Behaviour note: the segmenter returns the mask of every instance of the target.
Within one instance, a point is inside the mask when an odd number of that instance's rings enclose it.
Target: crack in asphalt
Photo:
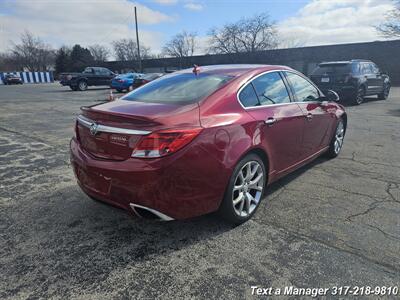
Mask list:
[[[380,228],[376,226],[369,224],[363,224],[365,225],[376,230],[380,232],[388,238],[398,241],[400,241],[400,237],[395,236],[386,232]]]
[[[297,237],[304,240],[311,240],[315,242],[323,245],[327,247],[335,250],[353,255],[363,260],[379,266],[385,269],[387,269],[383,271],[392,275],[400,274],[400,268],[397,267],[384,262],[379,261],[366,256],[360,253],[348,250],[332,244],[320,239],[298,232],[290,230],[289,229],[272,222],[266,222],[260,223],[253,221],[260,225],[264,225],[262,224],[268,225],[285,232],[296,236]],[[359,251],[360,249],[353,247],[348,247],[352,249]],[[347,246],[347,243],[344,244]]]
[[[397,183],[391,182],[387,182],[386,193],[391,197],[393,201],[400,203],[400,200],[395,198],[395,197],[391,192],[392,189],[399,189],[399,185]],[[393,186],[395,187],[392,187]]]
[[[32,135],[28,135],[17,131],[12,130],[2,127],[0,127],[0,130],[2,130],[9,133],[20,135],[23,137],[39,142],[44,144],[49,147],[54,148],[55,146],[48,144],[48,142],[37,137]]]
[[[349,160],[358,163],[368,166],[369,165],[377,165],[389,167],[400,168],[400,165],[390,164],[383,163],[379,162],[375,162],[371,161],[367,162],[356,159],[355,156],[357,155],[357,151],[353,151],[352,153],[352,157],[351,158],[345,157],[341,157],[338,159],[343,160]]]

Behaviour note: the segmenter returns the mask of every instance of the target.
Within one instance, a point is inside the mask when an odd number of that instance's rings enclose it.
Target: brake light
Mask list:
[[[188,144],[201,132],[202,128],[191,128],[193,129],[175,130],[165,130],[152,133],[148,136],[144,136],[134,149],[131,157],[148,158],[153,158],[165,156],[175,152],[182,148]]]

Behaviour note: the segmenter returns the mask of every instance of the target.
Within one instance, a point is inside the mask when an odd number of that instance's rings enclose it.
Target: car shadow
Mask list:
[[[346,99],[342,101],[337,102],[340,104],[344,106],[345,107],[355,107],[360,106],[355,104],[353,104],[350,100],[346,100]],[[363,103],[361,105],[364,103],[374,102],[379,101],[383,101],[385,100],[380,100],[375,96],[367,96],[369,97],[365,97]]]
[[[282,188],[287,184],[299,177],[310,169],[320,164],[324,163],[328,161],[328,159],[322,156],[320,156],[311,162],[301,167],[295,171],[279,179],[268,186],[266,193],[266,200],[268,203],[268,197]]]

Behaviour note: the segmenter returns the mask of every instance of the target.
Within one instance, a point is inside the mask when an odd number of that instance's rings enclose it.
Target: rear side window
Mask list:
[[[164,76],[157,80],[151,82],[129,93],[120,99],[125,100],[143,102],[181,104],[187,104],[196,102],[209,95],[218,89],[233,78],[232,76],[213,74],[201,73],[197,75],[190,73],[173,74]]]
[[[291,102],[285,85],[281,77],[278,72],[271,72],[273,73],[268,73],[258,77],[252,82],[257,94],[259,100],[261,105],[272,104],[287,103]]]
[[[294,93],[298,101],[302,102],[307,101],[313,101],[318,100],[320,96],[318,91],[309,81],[302,77],[296,74],[289,72],[285,72],[286,75],[290,83]]]
[[[253,85],[250,83],[251,84],[247,84],[244,89],[243,88],[239,95],[239,99],[243,106],[246,107],[259,106],[260,104],[258,98],[254,89]]]
[[[363,63],[362,66],[363,74],[372,74],[373,72],[372,67],[370,63]]]

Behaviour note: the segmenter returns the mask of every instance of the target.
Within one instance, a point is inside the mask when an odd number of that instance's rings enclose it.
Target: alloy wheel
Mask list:
[[[241,217],[248,217],[257,207],[261,199],[263,192],[264,185],[263,181],[264,179],[263,169],[258,161],[249,161],[241,168],[236,177],[234,183],[232,195],[232,199],[234,210],[237,215]]]
[[[364,100],[364,90],[363,88],[359,88],[359,89],[356,96],[356,102],[357,104],[361,104]]]
[[[335,135],[334,148],[335,153],[338,154],[340,151],[342,147],[344,138],[344,126],[342,121],[340,121],[337,127]]]
[[[79,89],[82,91],[86,90],[87,86],[87,83],[85,81],[81,81],[79,84]]]
[[[384,99],[387,99],[389,95],[390,91],[390,87],[391,86],[387,85],[384,90]]]

